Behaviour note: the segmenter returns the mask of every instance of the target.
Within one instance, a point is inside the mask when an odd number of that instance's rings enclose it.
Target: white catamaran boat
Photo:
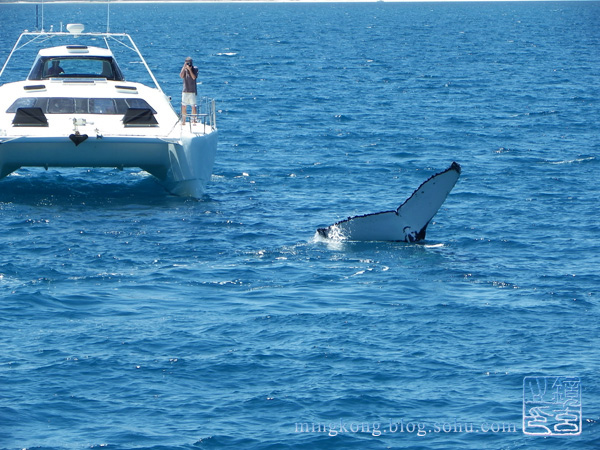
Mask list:
[[[185,124],[177,114],[130,36],[122,33],[84,33],[82,24],[68,24],[66,32],[24,32],[18,39],[0,73],[1,78],[15,52],[30,44],[67,39],[66,45],[40,49],[26,80],[0,85],[0,179],[24,166],[47,167],[138,167],[155,176],[173,194],[200,198],[211,176],[217,147],[217,135],[214,100],[203,98],[198,107],[198,115],[188,115]],[[135,53],[149,74],[154,87],[126,79],[117,63],[110,44],[118,43]],[[90,41],[94,46],[81,41]]]

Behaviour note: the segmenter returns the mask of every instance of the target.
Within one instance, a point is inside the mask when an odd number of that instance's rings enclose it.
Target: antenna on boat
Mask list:
[[[109,32],[110,14],[110,0],[107,0],[107,24],[106,33],[108,34],[110,31]]]

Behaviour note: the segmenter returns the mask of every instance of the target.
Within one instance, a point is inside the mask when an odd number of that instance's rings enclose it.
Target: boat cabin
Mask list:
[[[116,81],[124,81],[124,77],[115,60],[110,50],[82,45],[70,45],[41,49],[28,76],[28,80],[43,80],[53,78],[82,78],[86,79],[93,78],[101,78]]]

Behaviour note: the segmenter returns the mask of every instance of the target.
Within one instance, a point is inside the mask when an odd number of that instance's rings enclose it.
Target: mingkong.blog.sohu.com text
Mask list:
[[[391,419],[387,422],[347,421],[341,419],[334,422],[295,422],[295,433],[325,433],[332,437],[340,434],[357,433],[367,433],[376,437],[384,435],[401,433],[412,434],[421,437],[431,433],[435,434],[446,433],[517,433],[517,427],[514,423],[498,422],[483,422],[479,423],[454,420],[433,422],[409,421],[402,419],[395,421]]]

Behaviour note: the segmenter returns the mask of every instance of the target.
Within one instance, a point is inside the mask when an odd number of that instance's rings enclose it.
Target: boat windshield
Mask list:
[[[42,57],[38,59],[35,65],[32,69],[28,78],[30,80],[40,80],[52,78],[104,78],[108,80],[124,81],[124,78],[120,70],[115,61],[112,57],[88,56],[84,57],[80,56],[75,57],[71,56],[63,57]]]
[[[129,108],[140,109],[147,109],[156,115],[156,111],[143,99],[137,98],[76,98],[54,97],[21,97],[14,101],[12,105],[5,111],[8,113],[16,113],[19,108],[40,108],[44,114],[125,114]]]

